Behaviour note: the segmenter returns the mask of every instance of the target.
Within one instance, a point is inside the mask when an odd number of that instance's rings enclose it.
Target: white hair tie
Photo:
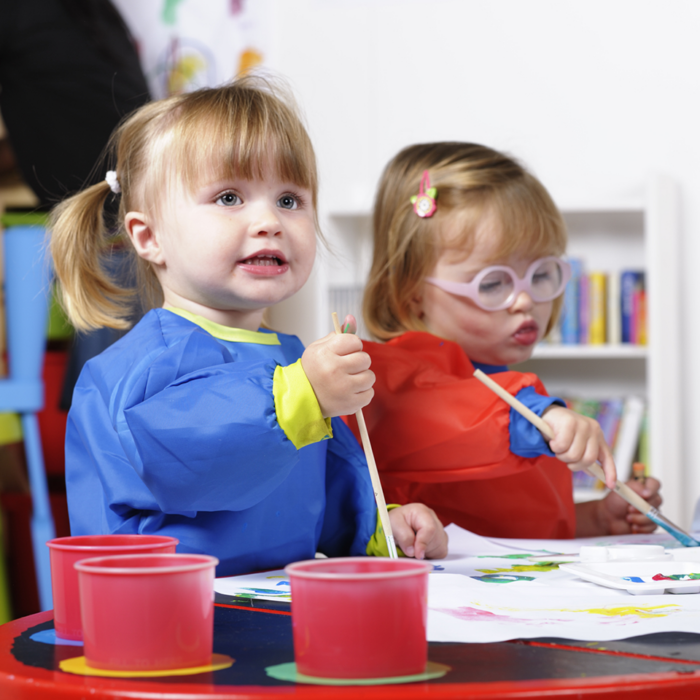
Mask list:
[[[113,193],[118,194],[122,191],[118,180],[116,171],[111,170],[106,172],[105,180],[109,184],[110,188]]]

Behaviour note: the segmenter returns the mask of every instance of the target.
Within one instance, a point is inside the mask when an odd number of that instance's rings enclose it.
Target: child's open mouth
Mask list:
[[[239,265],[245,268],[246,272],[262,275],[277,275],[287,271],[289,266],[284,258],[281,254],[274,252],[261,252],[239,261]]]
[[[539,329],[537,323],[533,321],[527,321],[522,324],[514,334],[513,337],[516,342],[522,345],[531,345],[537,342]]]

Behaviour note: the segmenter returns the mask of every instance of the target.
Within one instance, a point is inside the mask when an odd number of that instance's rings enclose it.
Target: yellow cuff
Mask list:
[[[366,550],[367,555],[372,556],[379,556],[388,557],[389,553],[383,529],[381,525],[381,521],[377,513],[377,522],[375,532],[370,539],[367,545]],[[387,505],[387,510],[390,511],[401,506],[398,504]],[[400,558],[406,556],[397,545],[397,552]]]
[[[21,442],[23,438],[20,416],[15,413],[0,413],[0,445]]]
[[[278,423],[288,438],[297,449],[332,437],[331,418],[324,419],[319,404],[312,387],[304,371],[300,359],[295,363],[286,367],[276,366],[273,378],[273,394]]]

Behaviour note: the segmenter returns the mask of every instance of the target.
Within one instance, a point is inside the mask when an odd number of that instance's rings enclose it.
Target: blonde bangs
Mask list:
[[[528,257],[537,258],[552,255],[562,256],[565,252],[567,244],[566,226],[561,214],[545,189],[533,178],[528,174],[524,179],[530,182],[517,181],[508,183],[508,186],[493,191],[490,204],[500,224],[502,236],[493,260],[509,257],[521,251],[527,251]]]
[[[317,208],[317,175],[315,155],[308,135],[295,108],[274,90],[260,89],[260,81],[255,81],[247,90],[243,80],[232,86],[215,91],[205,90],[185,96],[173,114],[168,115],[164,131],[153,145],[153,150],[159,152],[160,158],[154,157],[153,162],[161,161],[160,175],[179,181],[187,192],[191,193],[204,182],[220,179],[237,178],[252,180],[265,178],[269,166],[281,181],[292,183],[311,192],[314,212]],[[155,178],[149,178],[156,186]]]

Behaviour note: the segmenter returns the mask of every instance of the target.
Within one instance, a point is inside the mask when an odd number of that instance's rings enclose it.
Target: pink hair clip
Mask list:
[[[419,189],[419,194],[412,196],[410,201],[413,205],[414,210],[417,215],[422,218],[428,218],[433,215],[437,207],[435,199],[437,191],[435,187],[430,187],[429,172],[425,170],[422,176]]]

